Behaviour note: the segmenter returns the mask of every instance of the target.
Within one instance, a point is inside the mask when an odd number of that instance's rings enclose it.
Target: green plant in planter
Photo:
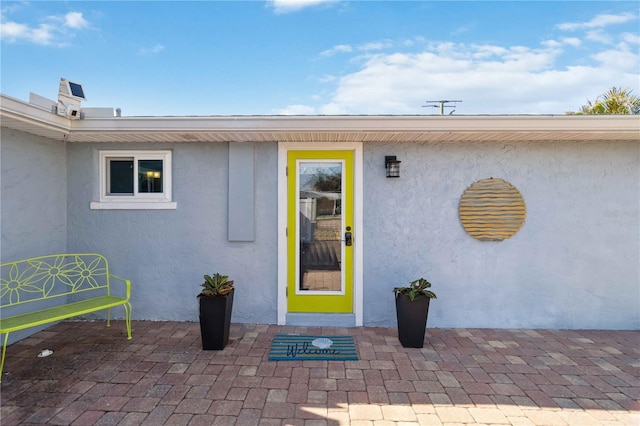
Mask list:
[[[213,276],[208,275],[204,275],[205,282],[200,286],[204,288],[201,292],[201,296],[214,297],[222,297],[228,295],[233,289],[234,281],[229,279],[229,277],[222,275],[216,272]]]
[[[423,346],[430,300],[436,298],[436,294],[429,290],[432,284],[423,278],[412,281],[407,287],[398,287],[394,288],[399,340],[403,347],[414,348],[422,348]]]
[[[234,281],[227,276],[216,273],[212,276],[204,275],[205,282],[201,284],[202,290],[198,296],[199,302],[199,315],[203,349],[206,350],[220,350],[224,349],[229,339],[231,318],[233,305],[234,289]]]
[[[406,287],[398,287],[394,288],[394,292],[397,298],[398,294],[406,294],[412,302],[417,297],[423,295],[431,299],[437,299],[436,295],[431,291],[426,289],[431,288],[431,283],[424,278],[420,278],[413,281]]]

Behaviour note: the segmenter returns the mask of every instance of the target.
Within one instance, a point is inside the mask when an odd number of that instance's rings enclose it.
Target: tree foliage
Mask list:
[[[640,114],[640,97],[632,94],[632,90],[628,88],[620,88],[612,87],[603,94],[597,97],[594,102],[587,100],[587,104],[582,106],[578,114],[597,115],[626,114]]]
[[[315,190],[323,192],[335,192],[337,193],[341,191],[341,177],[340,173],[333,172],[329,174],[324,171],[319,171],[315,177],[314,188]]]

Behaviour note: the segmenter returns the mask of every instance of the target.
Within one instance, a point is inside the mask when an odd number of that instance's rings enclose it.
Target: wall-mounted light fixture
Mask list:
[[[386,178],[398,178],[400,175],[400,165],[401,161],[397,160],[396,156],[385,156],[385,160]]]

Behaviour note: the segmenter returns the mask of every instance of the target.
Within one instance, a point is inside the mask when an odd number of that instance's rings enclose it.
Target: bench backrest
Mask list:
[[[44,256],[0,264],[0,307],[9,307],[26,303],[65,297],[98,291],[109,294],[109,278],[108,263],[104,256],[97,254],[60,254]]]

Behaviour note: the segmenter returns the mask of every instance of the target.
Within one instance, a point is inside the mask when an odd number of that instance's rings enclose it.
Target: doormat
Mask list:
[[[350,360],[358,360],[358,355],[352,336],[324,336],[310,335],[288,334],[276,334],[273,339],[269,356],[270,361],[320,360],[337,360],[341,361]]]

